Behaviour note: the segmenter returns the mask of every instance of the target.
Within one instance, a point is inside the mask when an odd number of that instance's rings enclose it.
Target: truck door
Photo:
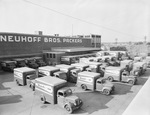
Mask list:
[[[98,81],[100,80],[96,81],[96,91],[102,91],[103,85],[102,86],[102,81]]]
[[[57,97],[57,102],[62,108],[64,104],[64,93],[62,92],[58,92]]]
[[[128,72],[123,72],[121,77],[121,81],[125,81],[126,82],[128,78],[129,75]]]

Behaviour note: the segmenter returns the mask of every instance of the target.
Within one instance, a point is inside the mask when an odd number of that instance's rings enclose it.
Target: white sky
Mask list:
[[[34,3],[33,5],[25,0],[0,0],[0,32],[6,32],[25,33],[34,34],[34,32],[38,30],[43,31],[43,35],[51,35],[58,34],[61,36],[76,35],[80,35],[95,34],[102,35],[102,42],[115,42],[116,37],[118,40],[118,42],[139,41],[144,41],[144,36],[147,36],[147,41],[150,41],[150,17],[149,0],[27,0]],[[81,19],[79,20],[69,17],[70,16]],[[53,10],[60,12],[59,14],[51,10]],[[40,6],[34,5],[34,4],[39,4]],[[63,14],[69,15],[69,16],[61,15]],[[46,8],[39,7],[41,6],[42,6]],[[86,22],[80,21],[85,20]],[[87,22],[91,23],[85,23]]]

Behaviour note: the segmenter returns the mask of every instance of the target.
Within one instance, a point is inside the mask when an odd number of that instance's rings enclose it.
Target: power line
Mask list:
[[[96,24],[92,22],[87,21],[76,17],[70,16],[72,15],[65,14],[56,10],[49,8],[45,6],[40,5],[29,1],[27,0],[23,0],[26,2],[40,7],[51,11],[62,15],[68,17],[81,21],[85,23],[87,23],[98,27],[102,28],[106,30],[113,31],[117,33],[118,33],[128,36],[139,38],[141,38],[141,37],[126,33],[113,29],[107,27],[97,24]]]

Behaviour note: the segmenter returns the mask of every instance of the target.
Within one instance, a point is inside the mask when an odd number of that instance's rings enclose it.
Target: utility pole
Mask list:
[[[72,25],[72,38],[73,36],[73,23]]]
[[[144,40],[145,44],[146,42],[147,37],[145,35]]]
[[[117,46],[118,38],[115,39],[116,44]]]

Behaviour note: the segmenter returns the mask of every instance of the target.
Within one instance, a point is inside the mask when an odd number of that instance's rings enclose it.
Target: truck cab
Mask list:
[[[82,105],[82,100],[78,97],[74,95],[73,95],[72,91],[69,87],[65,87],[60,89],[59,89],[57,93],[57,101],[58,105],[62,106],[64,108],[70,113],[73,113],[71,112],[81,107]]]
[[[114,91],[114,85],[112,83],[105,79],[101,78],[100,79],[100,74],[98,73],[83,71],[85,72],[81,72],[78,74],[77,85],[77,86],[83,88],[81,89],[85,90],[89,89],[93,91],[98,91],[102,92],[102,94],[108,95]]]
[[[43,60],[42,57],[34,57],[36,63],[37,63],[39,67],[46,66],[46,64]]]
[[[16,61],[2,61],[1,64],[2,70],[7,71],[13,72],[14,68],[16,68]]]
[[[146,72],[147,68],[147,66],[146,62],[135,62],[133,66],[133,70],[131,72],[132,74],[138,76],[142,75]]]
[[[26,67],[25,60],[25,59],[20,58],[16,58],[12,60],[15,61],[16,61],[16,66],[19,67]]]
[[[37,69],[39,67],[37,63],[35,62],[34,58],[27,58],[25,59],[26,61],[26,65],[31,68]]]
[[[125,82],[130,84],[133,85],[135,84],[137,80],[136,76],[134,76],[130,75],[128,71],[127,72],[125,68],[115,67],[107,67],[105,70],[104,78],[105,78],[112,82],[113,81]]]

